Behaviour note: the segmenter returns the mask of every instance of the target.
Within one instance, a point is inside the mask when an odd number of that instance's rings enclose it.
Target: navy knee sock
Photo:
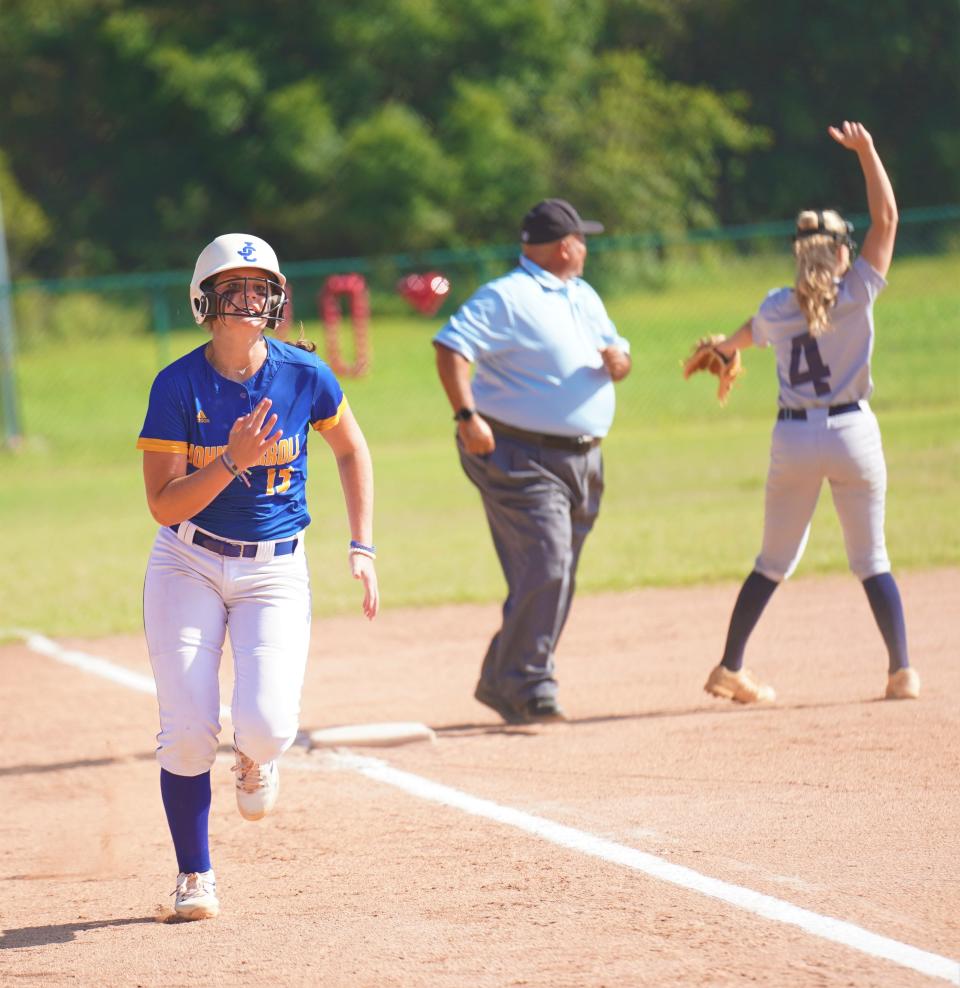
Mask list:
[[[179,870],[184,873],[209,871],[210,867],[208,829],[208,820],[211,801],[210,771],[194,777],[179,776],[161,769],[160,778],[162,799],[175,849]]]
[[[747,641],[769,600],[779,584],[754,570],[746,579],[739,593],[731,618],[721,665],[734,672],[741,670]]]
[[[891,573],[887,572],[873,576],[863,581],[863,586],[866,592],[870,606],[888,651],[888,670],[891,674],[909,665],[906,640],[905,622],[900,594],[895,580]]]

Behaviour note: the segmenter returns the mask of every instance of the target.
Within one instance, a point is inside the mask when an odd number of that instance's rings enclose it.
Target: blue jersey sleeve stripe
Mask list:
[[[144,451],[164,453],[178,453],[186,455],[188,451],[188,442],[156,439],[142,437],[137,440],[136,448]]]
[[[313,429],[320,432],[328,430],[335,427],[339,422],[346,403],[345,395],[341,401],[334,416],[317,420],[311,423]]]

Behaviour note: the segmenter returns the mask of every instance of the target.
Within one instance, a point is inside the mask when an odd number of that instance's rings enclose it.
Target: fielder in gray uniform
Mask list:
[[[742,667],[746,642],[777,585],[793,573],[805,548],[822,481],[828,479],[843,531],[850,568],[860,578],[889,654],[886,699],[918,698],[920,677],[909,664],[903,610],[897,585],[890,571],[884,533],[886,469],[877,421],[867,402],[874,388],[869,365],[874,344],[873,307],[891,263],[898,220],[894,191],[868,132],[860,123],[845,121],[841,128],[829,127],[829,135],[839,144],[857,154],[865,180],[870,222],[860,257],[853,262],[852,226],[833,210],[805,211],[798,215],[795,238],[796,278],[794,287],[769,292],[756,314],[717,347],[725,357],[752,344],[773,347],[776,357],[780,406],[773,434],[767,486],[763,544],[754,569],[744,583],[732,614],[722,661],[711,672],[705,686],[707,693],[745,703],[774,700],[775,692]]]
[[[630,371],[629,343],[618,334],[596,292],[581,277],[587,252],[585,234],[601,232],[601,224],[583,220],[564,199],[547,199],[533,207],[524,218],[521,231],[522,255],[515,270],[479,289],[434,337],[438,373],[457,420],[457,442],[463,469],[480,492],[493,540],[508,586],[501,627],[490,642],[474,697],[514,724],[563,720],[565,715],[557,700],[554,650],[570,609],[580,551],[598,513],[604,483],[600,443],[612,424],[615,402],[613,385]]]

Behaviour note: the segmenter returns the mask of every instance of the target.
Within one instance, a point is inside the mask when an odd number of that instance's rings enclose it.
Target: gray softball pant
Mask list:
[[[789,578],[799,563],[807,543],[811,522],[824,478],[829,484],[842,529],[850,569],[862,580],[891,570],[884,535],[885,498],[887,475],[879,427],[875,415],[864,400],[859,411],[830,416],[825,408],[807,410],[806,421],[778,420],[773,432],[767,485],[763,545],[755,564],[756,571],[776,582]]]
[[[497,434],[495,451],[483,456],[468,454],[457,440],[463,470],[480,492],[492,538],[508,586],[500,630],[495,634],[484,657],[480,679],[486,688],[517,707],[533,698],[556,695],[554,651],[568,615],[575,588],[575,575],[583,544],[598,515],[603,489],[603,463],[599,444],[580,452],[542,446],[519,438]]]

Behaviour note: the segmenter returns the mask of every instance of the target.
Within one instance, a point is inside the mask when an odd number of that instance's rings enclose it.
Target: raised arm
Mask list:
[[[892,185],[874,146],[872,136],[861,123],[844,121],[841,128],[829,127],[828,132],[832,138],[844,147],[856,153],[864,176],[870,217],[870,227],[864,240],[861,255],[885,278],[891,264],[898,222],[898,212]]]

